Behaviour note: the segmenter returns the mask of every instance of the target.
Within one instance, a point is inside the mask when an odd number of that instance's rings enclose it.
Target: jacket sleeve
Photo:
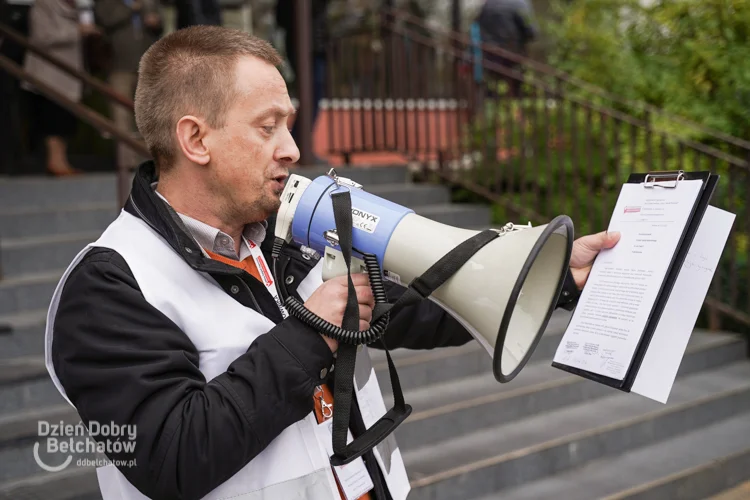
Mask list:
[[[332,365],[333,355],[321,336],[291,316],[260,337],[221,374],[209,381],[200,373],[198,352],[187,336],[172,321],[146,301],[128,267],[120,255],[108,249],[93,250],[74,270],[64,286],[54,324],[52,358],[57,375],[84,423],[92,421],[135,425],[137,434],[134,455],[110,455],[111,460],[136,460],[136,466],[119,468],[125,477],[144,494],[151,498],[168,499],[198,499],[232,476],[258,454],[287,427],[303,418],[313,410],[313,388],[320,383],[321,370]]]
[[[98,0],[94,3],[95,9],[94,8],[96,24],[102,27],[106,31],[114,31],[115,28],[123,27],[132,21],[133,11],[123,1],[103,0]]]
[[[78,23],[62,16],[56,12],[51,0],[37,0],[32,7],[30,11],[30,42],[42,48],[49,49],[64,47],[72,47],[79,43],[81,36],[79,32]]]
[[[463,345],[473,339],[472,335],[454,318],[431,300],[425,299],[416,304],[405,307],[391,317],[385,338],[388,349],[402,348],[417,349],[429,349],[433,348]],[[568,269],[556,308],[562,308],[569,311],[573,310],[580,295],[570,270]],[[389,302],[393,303],[402,295],[406,288],[386,280],[386,289]],[[376,348],[383,348],[379,342],[369,346]]]

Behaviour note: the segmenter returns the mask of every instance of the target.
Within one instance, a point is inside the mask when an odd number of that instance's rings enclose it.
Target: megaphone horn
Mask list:
[[[560,215],[544,225],[534,227],[508,224],[496,230],[497,236],[477,250],[446,280],[430,294],[429,298],[457,320],[492,356],[494,377],[502,384],[511,381],[527,363],[538,343],[554,310],[566,276],[573,244],[573,223],[568,216]],[[294,174],[290,176],[282,194],[276,225],[276,235],[288,242],[292,240],[330,257],[331,267],[337,264],[335,254],[337,248],[336,229],[330,195],[343,189],[350,190],[352,213],[352,247],[356,252],[376,255],[385,278],[406,285],[418,278],[461,244],[477,236],[480,231],[457,228],[420,216],[410,209],[368,193],[357,183],[337,176],[334,170],[313,180]],[[341,272],[339,271],[324,273],[324,278]]]

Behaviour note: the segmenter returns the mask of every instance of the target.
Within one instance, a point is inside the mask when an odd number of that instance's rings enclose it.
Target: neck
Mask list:
[[[245,223],[232,220],[226,214],[221,211],[223,204],[217,203],[216,195],[209,193],[204,184],[186,176],[177,182],[168,175],[159,181],[156,189],[169,203],[172,208],[177,212],[207,224],[229,235],[233,239],[235,246],[235,251],[239,254]]]

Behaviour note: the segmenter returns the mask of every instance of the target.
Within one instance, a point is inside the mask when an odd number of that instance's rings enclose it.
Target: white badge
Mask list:
[[[249,248],[263,283],[275,301],[284,319],[288,317],[289,315],[281,300],[272,275],[259,246],[249,239],[245,238],[245,241]]]
[[[348,464],[339,466],[332,467],[343,490],[346,500],[355,500],[373,489],[374,485],[364,463],[363,459],[360,457]],[[316,426],[316,436],[319,442],[326,450],[329,456],[333,456],[332,437],[332,429],[333,419],[331,418]],[[348,443],[354,439],[349,431],[348,439]]]

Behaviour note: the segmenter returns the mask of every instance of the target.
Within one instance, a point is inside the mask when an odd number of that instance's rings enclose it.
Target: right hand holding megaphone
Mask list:
[[[326,321],[337,326],[341,326],[348,297],[348,285],[347,276],[339,276],[324,282],[308,299],[304,304],[307,309]],[[351,274],[359,307],[359,330],[363,331],[370,328],[375,301],[367,274],[361,273]],[[333,353],[338,349],[338,343],[335,339],[322,335]]]

